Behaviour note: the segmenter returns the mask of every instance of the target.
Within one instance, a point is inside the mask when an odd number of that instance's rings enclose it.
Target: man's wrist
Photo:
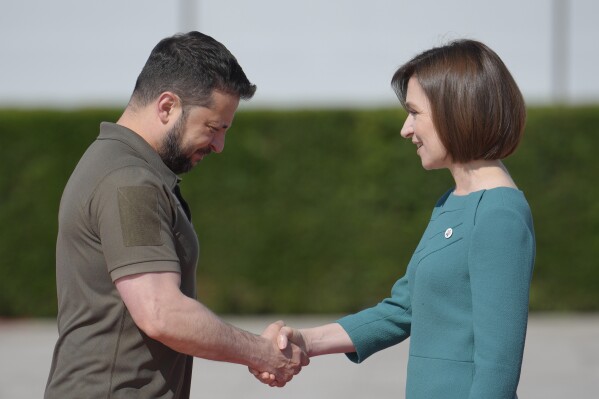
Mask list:
[[[250,343],[248,346],[247,366],[253,369],[261,371],[266,371],[271,369],[272,360],[273,344],[266,338],[253,334],[249,337]]]

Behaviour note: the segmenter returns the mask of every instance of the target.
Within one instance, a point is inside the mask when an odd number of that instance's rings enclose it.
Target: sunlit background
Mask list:
[[[430,207],[451,181],[447,173],[422,171],[414,153],[398,135],[402,114],[389,82],[397,67],[423,50],[461,38],[479,39],[497,52],[510,69],[530,106],[526,138],[516,154],[506,161],[526,193],[535,216],[538,250],[531,294],[531,313],[519,394],[523,398],[596,398],[599,391],[599,284],[597,262],[599,255],[599,211],[596,150],[599,145],[599,23],[598,0],[294,0],[3,0],[0,9],[0,367],[0,398],[27,399],[42,396],[56,338],[54,264],[57,207],[64,184],[84,149],[96,137],[99,120],[115,120],[128,101],[136,78],[156,42],[175,33],[197,30],[212,36],[230,49],[258,89],[251,102],[243,102],[233,130],[223,157],[211,157],[185,179],[182,189],[191,202],[203,250],[198,275],[200,299],[232,323],[257,333],[276,317],[285,317],[292,325],[311,326],[334,320],[333,312],[353,311],[384,296],[403,269],[430,214]],[[284,390],[272,390],[256,384],[242,366],[195,359],[192,397],[221,398],[403,398],[408,345],[400,345],[375,356],[359,368],[338,355],[318,358]]]
[[[226,45],[238,59],[251,81],[259,85],[256,97],[245,107],[374,107],[396,103],[388,82],[395,69],[418,52],[453,39],[465,37],[484,41],[501,56],[513,73],[529,104],[566,103],[593,103],[599,101],[599,82],[596,71],[599,60],[599,26],[596,21],[599,5],[596,0],[485,0],[421,1],[391,0],[301,0],[181,0],[169,1],[147,0],[25,0],[3,2],[0,18],[0,107],[56,107],[123,106],[129,98],[135,79],[153,46],[162,38],[177,32],[197,30],[212,36]]]

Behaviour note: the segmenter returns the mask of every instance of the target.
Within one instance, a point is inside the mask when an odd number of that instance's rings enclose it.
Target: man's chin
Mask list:
[[[177,175],[186,173],[190,171],[193,167],[196,164],[194,164],[189,160],[185,161],[187,162],[166,163],[166,164],[171,171]]]
[[[190,172],[195,165],[196,164],[189,163],[183,167],[179,168],[179,171],[175,173],[177,174],[182,174]]]

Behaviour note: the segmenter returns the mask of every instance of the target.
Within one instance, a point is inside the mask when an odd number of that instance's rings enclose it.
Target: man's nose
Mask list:
[[[214,138],[211,144],[211,148],[213,152],[217,153],[221,153],[224,149],[225,143],[225,134],[223,133],[218,133]]]

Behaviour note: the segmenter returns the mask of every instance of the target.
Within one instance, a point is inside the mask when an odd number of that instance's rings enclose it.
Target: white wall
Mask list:
[[[41,106],[74,107],[100,105],[125,106],[133,86],[135,79],[153,46],[162,38],[189,28],[190,21],[195,21],[195,28],[220,40],[235,54],[251,81],[258,85],[257,95],[247,106],[258,107],[375,106],[397,104],[388,82],[395,69],[418,52],[458,37],[476,38],[489,45],[504,59],[530,103],[546,103],[552,100],[552,1],[546,0],[456,0],[450,1],[358,0],[195,0],[195,12],[181,19],[180,11],[183,1],[133,0],[33,0],[3,1],[0,18],[0,107]],[[599,26],[595,21],[599,8],[599,3],[594,0],[569,0],[571,5],[568,19],[570,28],[566,88],[570,102],[599,102],[599,80],[595,71],[599,58]]]

